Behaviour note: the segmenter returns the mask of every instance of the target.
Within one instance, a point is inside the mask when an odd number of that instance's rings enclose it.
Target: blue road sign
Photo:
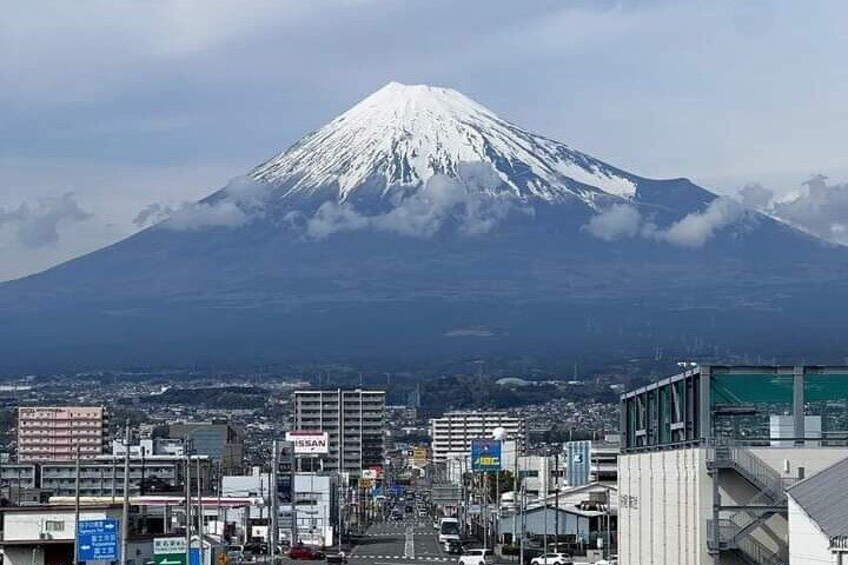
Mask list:
[[[115,519],[104,519],[102,520],[85,520],[79,522],[79,530],[77,535],[78,561],[117,561],[119,557],[119,521]]]

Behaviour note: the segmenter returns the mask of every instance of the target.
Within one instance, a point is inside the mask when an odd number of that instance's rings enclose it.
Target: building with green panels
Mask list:
[[[622,455],[619,459],[620,517],[620,563],[634,563],[758,563],[778,565],[788,559],[785,488],[848,456],[848,367],[812,366],[697,366],[621,396]]]

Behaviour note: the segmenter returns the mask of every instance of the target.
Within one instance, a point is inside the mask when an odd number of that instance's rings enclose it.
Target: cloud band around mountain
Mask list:
[[[681,219],[664,228],[645,218],[636,206],[628,204],[615,204],[592,217],[584,227],[585,231],[597,238],[607,241],[612,241],[630,238],[640,238],[667,243],[676,246],[690,248],[701,248],[722,229],[743,219],[745,212],[744,207],[734,200],[727,198],[716,198],[704,210],[690,213]]]

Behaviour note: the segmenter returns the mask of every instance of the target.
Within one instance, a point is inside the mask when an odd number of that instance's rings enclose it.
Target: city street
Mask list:
[[[430,519],[410,519],[405,521],[377,523],[370,526],[365,536],[358,541],[348,557],[352,565],[356,563],[367,563],[377,565],[392,565],[396,563],[418,563],[455,562],[457,558],[446,554],[439,545]]]

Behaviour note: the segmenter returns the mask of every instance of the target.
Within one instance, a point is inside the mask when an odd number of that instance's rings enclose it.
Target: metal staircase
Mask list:
[[[741,541],[736,551],[737,555],[750,565],[789,565],[789,558],[773,551],[752,537],[748,537]]]
[[[708,447],[707,468],[714,480],[718,480],[718,471],[723,470],[733,471],[752,485],[758,492],[741,507],[734,506],[734,511],[728,516],[720,518],[716,526],[711,519],[708,524],[708,549],[713,552],[732,551],[752,565],[786,565],[788,561],[785,549],[781,552],[775,552],[759,542],[751,535],[770,518],[776,514],[786,514],[787,502],[785,491],[786,485],[784,479],[773,469],[746,448],[726,442],[717,442]],[[715,530],[717,526],[719,530],[717,537]]]

